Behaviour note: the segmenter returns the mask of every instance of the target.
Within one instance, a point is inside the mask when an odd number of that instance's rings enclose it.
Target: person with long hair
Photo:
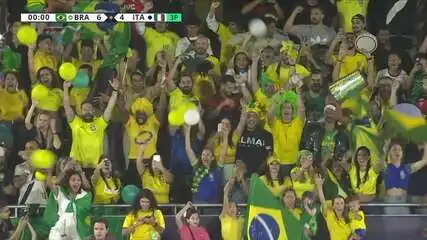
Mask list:
[[[297,166],[291,170],[291,176],[294,190],[295,190],[298,199],[302,198],[304,192],[309,191],[315,191],[315,186],[314,182],[315,170],[313,164],[313,155],[310,151],[306,150],[301,150],[298,157],[297,162]]]
[[[349,218],[348,215],[348,210],[345,204],[345,198],[341,196],[337,195],[332,201],[332,205],[326,201],[325,196],[323,192],[323,188],[324,180],[320,174],[317,174],[315,180],[318,195],[322,208],[322,213],[326,222],[329,231],[329,235],[331,240],[348,240],[352,233],[351,231]]]
[[[221,169],[217,165],[214,154],[212,150],[208,148],[204,148],[200,157],[200,158],[197,157],[192,149],[190,136],[192,127],[185,125],[185,148],[188,156],[194,169],[193,181],[191,189],[193,193],[193,202],[212,203],[219,203],[221,198],[222,178]]]
[[[0,88],[0,109],[1,115],[3,120],[11,121],[16,120],[23,120],[25,115],[24,114],[24,110],[26,109],[28,102],[28,97],[24,90],[19,89],[19,82],[18,73],[10,71],[5,73],[3,78],[4,78],[5,85],[4,88]]]
[[[60,149],[62,143],[61,139],[57,130],[56,119],[51,117],[51,115],[46,112],[39,112],[34,119],[34,124],[32,121],[33,115],[38,104],[38,102],[33,100],[30,108],[27,113],[25,120],[25,125],[27,130],[32,131],[35,136],[35,139],[39,145],[43,149],[56,150]]]
[[[236,202],[230,201],[230,195],[231,191],[236,183],[236,178],[230,178],[226,184],[224,188],[224,192],[223,205],[222,210],[219,217],[221,224],[221,235],[224,240],[229,240],[242,239],[242,236],[244,224],[244,218],[240,215],[237,204]]]
[[[284,191],[283,195],[281,197],[281,201],[284,207],[290,211],[293,215],[299,219],[302,213],[301,209],[299,207],[298,209],[297,200],[297,196],[296,191],[292,188],[286,188]]]
[[[374,200],[376,196],[377,190],[377,181],[379,174],[383,171],[385,164],[381,161],[376,164],[372,164],[371,154],[370,149],[365,146],[361,146],[356,150],[355,155],[355,159],[349,164],[344,164],[344,166],[348,172],[353,193],[357,194],[358,197],[361,202],[370,202]]]
[[[409,184],[410,176],[411,174],[416,172],[423,168],[427,165],[427,151],[424,151],[424,154],[422,160],[409,164],[402,163],[403,155],[403,148],[401,144],[396,141],[390,142],[390,147],[388,150],[388,163],[385,172],[385,180],[384,178],[386,192],[385,201],[388,203],[405,203],[407,199],[407,192]],[[406,207],[387,207],[383,210],[388,214],[409,214],[409,209]],[[424,144],[427,146],[427,143]]]
[[[180,237],[180,240],[190,240],[188,239],[197,240],[210,240],[210,237],[207,231],[204,227],[200,225],[200,217],[199,213],[192,203],[188,202],[176,215],[176,223]]]
[[[49,198],[49,207],[51,207],[50,201],[53,197],[57,206],[57,213],[48,211],[52,214],[57,214],[57,220],[52,219],[54,224],[51,229],[49,235],[49,240],[66,239],[72,239],[79,240],[86,239],[90,233],[90,227],[86,222],[92,202],[92,196],[91,192],[84,188],[84,174],[80,168],[76,167],[78,170],[66,167],[65,173],[58,178],[59,185],[50,185],[51,192]],[[45,211],[45,217],[46,215],[47,208]]]
[[[218,162],[218,164],[222,167],[225,183],[231,176],[235,161],[236,150],[236,146],[238,142],[239,138],[234,138],[230,120],[224,117],[218,125],[217,131],[208,141],[207,145],[210,149],[214,149],[214,155]],[[223,158],[220,156],[224,154]]]
[[[92,185],[94,188],[94,204],[116,204],[120,198],[120,190],[122,185],[120,180],[118,176],[116,176],[112,162],[107,156],[103,155],[99,158],[99,163],[94,172],[91,178]]]
[[[281,197],[285,191],[287,189],[292,187],[292,183],[289,177],[284,173],[283,169],[280,168],[280,161],[273,157],[269,157],[267,161],[267,169],[266,173],[262,176],[260,178],[264,183],[276,197]]]
[[[157,202],[161,204],[168,204],[169,202],[170,185],[172,184],[174,179],[174,175],[168,170],[164,166],[161,159],[160,155],[154,155],[152,159],[144,159],[144,151],[147,145],[142,144],[140,147],[140,153],[136,161],[136,167],[142,181],[142,185],[145,189],[149,189],[153,194]]]
[[[157,207],[157,203],[152,192],[147,189],[143,189],[139,195],[135,199],[134,203],[133,203],[131,212],[126,216],[123,223],[122,236],[129,236],[129,240],[148,239],[160,239],[160,235],[162,234],[165,229],[165,221],[162,212]]]

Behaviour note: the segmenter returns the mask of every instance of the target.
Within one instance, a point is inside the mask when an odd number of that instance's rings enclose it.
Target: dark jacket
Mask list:
[[[305,149],[310,151],[313,153],[315,164],[319,167],[322,161],[321,150],[321,145],[324,137],[325,131],[324,124],[320,123],[307,123],[304,128],[302,138],[300,144],[300,149]],[[339,159],[343,157],[350,148],[349,141],[349,137],[347,132],[343,128],[337,127],[338,132],[335,136],[335,142],[334,157]]]

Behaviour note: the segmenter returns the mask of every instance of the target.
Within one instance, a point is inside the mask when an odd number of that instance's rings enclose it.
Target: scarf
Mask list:
[[[198,165],[200,166],[196,168],[195,174],[193,178],[192,187],[191,189],[193,193],[197,193],[198,191],[199,186],[202,179],[209,174],[209,168],[202,165]]]

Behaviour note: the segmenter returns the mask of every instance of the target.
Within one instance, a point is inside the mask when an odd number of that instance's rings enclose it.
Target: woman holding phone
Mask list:
[[[147,145],[143,144],[144,145],[140,145],[140,151],[136,163],[137,171],[141,178],[143,188],[148,189],[152,192],[156,200],[160,204],[169,204],[170,183],[171,185],[175,176],[163,166],[162,160],[160,155],[154,155],[152,159],[144,160],[144,151]]]

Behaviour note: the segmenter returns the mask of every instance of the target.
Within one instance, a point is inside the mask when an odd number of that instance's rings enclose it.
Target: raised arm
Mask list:
[[[329,65],[333,65],[332,57],[335,51],[335,50],[340,44],[344,36],[344,33],[342,29],[340,29],[337,34],[333,41],[331,42],[330,47],[329,47],[327,52],[326,53],[326,60]]]
[[[274,122],[276,118],[276,111],[277,107],[279,107],[275,101],[273,101],[269,109],[268,108],[267,117],[267,123],[271,126]]]
[[[198,122],[198,127],[197,138],[199,141],[203,141],[205,138],[206,132],[206,128],[204,123],[202,119],[201,120],[200,118],[199,124]],[[203,110],[200,105],[199,110],[200,114],[201,118],[202,118],[203,114]]]
[[[167,169],[164,167],[161,157],[159,161],[152,160],[153,162],[153,168],[155,168],[159,169],[162,173],[165,180],[168,184],[172,184],[174,179],[174,175]]]
[[[101,161],[97,166],[94,171],[92,176],[91,177],[91,181],[93,186],[95,186],[96,182],[101,178],[101,171],[102,167],[105,163],[105,159]]]
[[[110,119],[116,102],[118,97],[118,92],[120,84],[120,83],[118,79],[113,79],[113,81],[109,81],[110,84],[112,88],[112,94],[108,102],[106,109],[104,110],[103,117],[106,122],[108,122]]]
[[[216,19],[215,14],[215,13],[217,9],[220,5],[220,2],[218,1],[213,1],[211,4],[210,9],[206,18],[206,23],[209,29],[214,32],[216,33],[218,31],[219,25],[219,24]]]
[[[260,88],[260,86],[258,80],[258,69],[260,58],[260,53],[257,52],[252,54],[252,62],[250,70],[251,74],[250,77],[251,89],[253,94],[255,95],[255,94]]]
[[[28,49],[27,57],[28,59],[28,68],[30,80],[32,84],[35,84],[37,82],[37,78],[36,73],[34,68],[35,64],[34,59],[34,53],[36,49],[36,44],[32,44]]]
[[[325,212],[326,212],[328,207],[324,194],[323,190],[323,186],[324,180],[320,174],[316,174],[315,179],[315,183],[318,196],[318,198],[321,204],[324,213]]]
[[[227,182],[224,187],[223,205],[222,210],[220,214],[220,217],[224,217],[227,213],[229,210],[229,196],[231,192],[235,185],[235,178],[233,177],[231,177]]]
[[[54,149],[60,149],[62,145],[62,142],[59,134],[57,130],[56,118],[52,117],[49,122],[52,135],[53,135],[53,145]]]
[[[298,85],[297,83],[296,89],[298,100],[299,110],[299,114],[300,120],[304,123],[306,119],[306,113],[304,101],[304,94],[302,89],[303,85],[303,83],[301,79]]]
[[[192,203],[191,202],[187,202],[187,204],[177,213],[175,217],[177,228],[179,229],[183,226],[186,224],[183,222],[185,213],[188,212],[186,211],[192,207]]]
[[[70,101],[69,90],[71,86],[71,82],[67,81],[64,81],[63,85],[64,93],[63,100],[63,104],[65,112],[66,117],[68,122],[72,122],[75,117],[75,113],[71,106]]]
[[[31,130],[33,127],[32,121],[32,117],[37,106],[38,102],[34,100],[33,99],[30,109],[29,109],[25,118],[25,126],[27,130]]]
[[[166,86],[168,92],[170,92],[174,91],[177,87],[174,81],[174,78],[178,71],[178,69],[182,61],[180,57],[176,58],[175,62],[166,78],[165,82]]]
[[[140,177],[141,176],[142,176],[145,170],[145,166],[143,160],[144,162],[144,153],[148,143],[147,144],[143,144],[139,145],[138,150],[138,155],[136,161],[136,165],[137,171]]]
[[[427,142],[425,143],[424,144],[424,152],[422,160],[420,160],[410,165],[411,173],[414,173],[420,170],[426,166],[427,164]]]
[[[284,32],[291,32],[292,29],[294,25],[295,20],[298,15],[299,14],[303,12],[304,8],[300,6],[297,6],[293,11],[287,20],[283,28]]]
[[[240,138],[244,131],[246,126],[247,114],[247,108],[246,104],[244,105],[242,105],[241,116],[240,115],[240,120],[234,132],[234,137],[238,138],[236,139],[240,139]]]
[[[262,1],[264,0],[255,0],[247,4],[242,8],[241,13],[243,15],[245,15],[249,13],[253,10],[259,5],[264,2]]]
[[[185,136],[185,149],[188,156],[192,165],[193,166],[197,165],[199,161],[194,152],[191,145],[191,126],[186,125],[184,126]]]

